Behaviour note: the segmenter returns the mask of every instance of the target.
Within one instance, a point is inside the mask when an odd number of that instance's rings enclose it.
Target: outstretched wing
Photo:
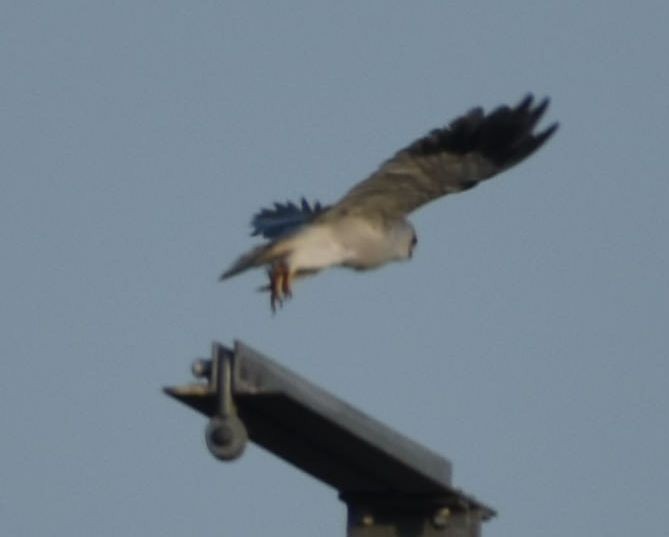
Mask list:
[[[289,201],[284,204],[279,203],[275,203],[273,208],[264,208],[254,215],[251,222],[252,230],[252,236],[260,235],[265,238],[270,239],[274,239],[289,233],[310,222],[328,208],[323,206],[317,201],[310,205],[303,197],[298,205]]]
[[[369,177],[352,188],[343,198],[320,218],[333,219],[355,214],[370,218],[380,218],[384,220],[400,218],[426,203],[445,195],[466,190],[522,161],[544,144],[558,128],[557,122],[535,135],[534,129],[548,107],[549,101],[545,99],[535,106],[532,95],[528,95],[514,107],[502,106],[486,114],[482,108],[475,108],[465,115],[454,120],[447,127],[435,130],[398,152]]]

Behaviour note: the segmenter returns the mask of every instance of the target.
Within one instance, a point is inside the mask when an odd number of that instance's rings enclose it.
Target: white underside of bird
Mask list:
[[[333,266],[343,266],[361,270],[375,268],[388,262],[408,258],[410,253],[403,238],[414,232],[412,226],[405,220],[394,223],[394,229],[390,232],[362,218],[354,218],[341,221],[333,225],[316,225],[302,229],[284,243],[291,249],[285,260],[292,272],[321,270]]]
[[[413,226],[406,220],[394,221],[390,232],[362,218],[352,218],[340,221],[333,225],[316,225],[303,227],[290,236],[267,247],[252,250],[251,253],[262,256],[262,262],[268,266],[270,285],[260,288],[271,292],[272,309],[281,304],[283,300],[292,296],[292,284],[296,279],[313,274],[334,266],[340,266],[362,271],[379,267],[389,262],[411,258],[414,243],[411,238],[414,234]],[[238,267],[234,265],[223,277],[228,277],[236,273]],[[245,267],[248,261],[244,260],[240,267]]]

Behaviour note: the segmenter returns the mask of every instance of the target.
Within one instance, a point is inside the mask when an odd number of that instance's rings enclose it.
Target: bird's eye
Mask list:
[[[412,259],[413,253],[413,252],[417,243],[417,236],[414,234],[411,239],[411,240],[408,253],[408,257]]]

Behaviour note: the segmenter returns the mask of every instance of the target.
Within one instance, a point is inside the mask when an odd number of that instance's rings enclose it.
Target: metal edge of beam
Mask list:
[[[277,363],[241,341],[235,341],[234,389],[236,394],[261,394],[278,393],[297,402],[369,444],[447,489],[451,488],[452,467],[450,461],[387,426]]]

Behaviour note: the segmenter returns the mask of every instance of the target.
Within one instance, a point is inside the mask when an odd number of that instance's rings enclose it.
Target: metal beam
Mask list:
[[[340,497],[348,506],[348,535],[354,537],[409,536],[479,536],[481,522],[493,516],[495,511],[451,485],[451,462],[393,430],[241,342],[237,342],[232,350],[215,342],[210,360],[198,360],[193,366],[193,373],[204,381],[184,386],[164,388],[167,394],[211,418],[206,431],[207,444],[212,454],[224,461],[241,456],[247,438],[339,491]]]

